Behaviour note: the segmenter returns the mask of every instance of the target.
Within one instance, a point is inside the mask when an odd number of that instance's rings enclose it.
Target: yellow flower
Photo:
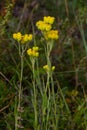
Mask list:
[[[52,71],[56,70],[55,69],[55,66],[52,66]]]
[[[31,41],[33,37],[33,35],[31,34],[28,35],[28,40]]]
[[[21,41],[22,35],[19,31],[17,34],[17,40],[20,41]]]
[[[42,31],[47,30],[45,31],[50,31],[52,27],[50,27],[52,26],[48,24],[44,24],[44,30]]]
[[[33,37],[32,34],[28,34],[22,35],[19,31],[18,33],[14,33],[13,36],[14,39],[21,42],[21,43],[25,43],[32,40]]]
[[[25,43],[32,40],[33,37],[32,34],[26,34],[22,36],[22,38],[21,43]]]
[[[38,57],[39,55],[39,53],[34,51],[33,50],[33,55],[34,57]]]
[[[45,33],[44,32],[44,36],[48,41],[50,39],[57,40],[59,36],[58,35],[58,31],[56,30],[51,30],[49,31]]]
[[[55,19],[54,17],[48,16],[44,16],[44,22],[49,24],[53,24],[53,23]]]
[[[24,43],[28,41],[28,34],[26,34],[22,36],[21,44],[22,43]]]
[[[52,28],[50,24],[48,24],[43,21],[38,21],[36,24],[37,28],[42,31],[48,31],[52,29],[50,28]]]
[[[21,41],[22,37],[22,35],[19,31],[18,33],[14,33],[13,36],[14,39],[18,41]]]
[[[38,53],[39,48],[37,47],[33,47],[31,50],[31,48],[27,50],[27,54],[30,56],[37,57],[39,56],[39,51]]]
[[[50,70],[54,71],[55,70],[55,66],[52,66],[51,69],[48,65],[44,65],[43,68],[43,69],[47,71],[52,71]]]
[[[38,51],[39,49],[40,48],[36,46],[32,48],[34,49],[32,50]]]
[[[27,54],[30,55],[32,55],[32,49],[31,48],[27,50]]]
[[[48,65],[44,65],[43,68],[44,70],[48,71],[49,70],[49,66]]]
[[[13,35],[13,39],[17,39],[17,34],[15,32]]]
[[[38,51],[37,53],[36,51],[36,57],[40,56],[39,55]]]

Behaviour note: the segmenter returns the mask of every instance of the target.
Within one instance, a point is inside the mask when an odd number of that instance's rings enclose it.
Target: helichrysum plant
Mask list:
[[[58,126],[57,128],[58,123],[57,112],[56,103],[57,105],[55,98],[54,88],[53,77],[52,75],[54,70],[55,70],[55,66],[52,66],[51,63],[50,58],[50,54],[52,50],[53,46],[55,42],[56,39],[57,41],[59,37],[58,32],[58,30],[54,30],[52,26],[55,20],[55,18],[50,16],[45,16],[44,15],[43,20],[38,20],[40,21],[36,22],[36,26],[41,32],[44,39],[45,46],[44,50],[45,48],[45,54],[44,54],[46,58],[46,62],[48,62],[43,66],[43,70],[46,72],[47,76],[47,81],[43,81],[45,82],[42,84],[43,93],[41,90],[41,97],[42,95],[41,99],[42,103],[41,108],[40,108],[42,112],[41,115],[41,120],[42,124],[40,124],[39,130],[41,129],[50,130],[52,125],[54,126],[52,126],[53,128],[52,129],[57,130]],[[54,115],[52,121],[51,118],[51,114]],[[53,112],[51,107],[54,107],[54,111]],[[51,88],[49,87],[52,87],[52,94],[50,90]],[[53,100],[53,101],[51,104],[51,100]],[[53,113],[50,112],[52,111]],[[48,92],[48,96],[47,94]]]
[[[18,130],[18,128],[23,128],[21,120],[24,107],[21,103],[22,102],[23,88],[22,84],[23,78],[24,57],[25,51],[29,57],[30,60],[29,61],[31,65],[32,75],[32,89],[33,93],[31,97],[32,105],[33,105],[34,117],[34,130],[51,130],[49,129],[57,130],[58,121],[57,114],[57,109],[55,95],[54,90],[53,73],[55,70],[56,69],[54,65],[51,65],[50,56],[55,40],[58,40],[59,36],[58,34],[58,30],[54,30],[52,25],[54,24],[55,18],[50,16],[44,16],[43,19],[36,22],[36,27],[41,31],[43,39],[44,39],[45,49],[44,47],[45,52],[44,56],[46,57],[46,64],[42,65],[42,70],[45,72],[46,76],[45,76],[46,78],[44,80],[44,75],[40,76],[39,67],[39,63],[41,63],[37,60],[41,59],[37,57],[39,57],[41,52],[39,51],[40,49],[37,45],[36,41],[34,45],[35,46],[29,47],[28,48],[27,43],[31,41],[33,39],[33,35],[31,34],[27,34],[23,35],[19,32],[13,34],[13,38],[18,42],[18,47],[20,59],[20,64],[21,64],[19,81],[20,83],[18,86],[18,97],[16,97],[16,103],[17,101],[15,108],[15,130]],[[38,71],[38,72],[36,75],[36,71]],[[52,92],[50,91],[51,89],[52,87]],[[54,106],[54,110],[53,112],[53,108]],[[52,100],[53,102],[50,101]]]
[[[39,47],[37,46],[33,46],[33,47],[28,49],[27,52],[28,56],[29,54],[31,64],[32,74],[32,85],[33,91],[32,102],[34,110],[34,117],[35,115],[34,124],[34,129],[37,130],[38,130],[38,118],[37,105],[38,105],[37,102],[37,90],[35,89],[37,89],[36,85],[37,87],[36,83],[36,79],[35,72],[36,66],[35,68],[36,64],[36,61],[39,56]]]
[[[17,41],[18,43],[18,47],[20,59],[20,63],[21,65],[20,69],[19,84],[17,86],[18,90],[17,88],[18,92],[18,94],[15,98],[15,103],[16,101],[15,105],[16,103],[15,108],[15,130],[18,130],[18,128],[23,128],[22,123],[22,113],[24,110],[23,111],[24,108],[21,103],[22,103],[23,91],[22,80],[23,82],[23,75],[24,61],[24,54],[27,48],[27,43],[31,41],[33,37],[33,35],[31,34],[27,34],[23,35],[19,32],[13,34],[13,39]]]
[[[50,16],[44,16],[43,20],[41,22],[41,20],[37,22],[36,23],[37,28],[41,31],[45,41],[46,42],[45,51],[46,56],[47,60],[47,65],[45,67],[49,66],[47,67],[51,70],[52,69],[50,59],[50,54],[52,50],[55,40],[57,40],[59,36],[58,34],[58,30],[54,30],[53,31],[52,26],[54,22],[55,18]]]

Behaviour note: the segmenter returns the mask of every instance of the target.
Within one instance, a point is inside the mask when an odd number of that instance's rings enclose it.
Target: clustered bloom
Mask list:
[[[46,23],[43,21],[38,21],[36,24],[37,28],[42,31],[47,31],[51,30],[52,26],[50,24]]]
[[[32,34],[27,34],[23,35],[19,32],[13,34],[13,38],[19,42],[23,43],[23,44],[32,40],[33,36]]]
[[[24,43],[32,40],[33,37],[32,34],[26,34],[22,36],[22,38],[21,43]]]
[[[58,31],[56,30],[51,30],[47,32],[44,34],[45,39],[47,40],[52,39],[57,40],[58,38]]]
[[[52,24],[54,23],[55,18],[50,16],[46,16],[48,17],[44,16],[44,18],[43,18],[45,23]]]
[[[39,51],[38,53],[39,48],[36,46],[32,48],[29,48],[27,51],[27,53],[28,55],[34,57],[38,57],[39,55]]]
[[[19,31],[18,33],[14,33],[13,36],[14,39],[18,41],[21,41],[22,37],[22,35]]]
[[[44,70],[49,71],[54,71],[55,70],[55,66],[52,66],[50,70],[50,67],[48,65],[44,65],[43,68]]]
[[[36,22],[36,25],[38,29],[41,30],[42,33],[42,32],[44,37],[46,40],[57,40],[58,39],[58,30],[54,30],[52,29],[52,24],[53,24],[55,19],[54,17],[51,17],[51,16],[44,16],[43,21],[40,20],[40,21]],[[52,30],[51,30],[52,29]]]
[[[55,18],[54,17],[46,16],[48,17],[44,16],[43,21],[39,20],[41,21],[36,22],[36,25],[39,30],[43,31],[47,31],[51,30],[53,22],[54,22]]]

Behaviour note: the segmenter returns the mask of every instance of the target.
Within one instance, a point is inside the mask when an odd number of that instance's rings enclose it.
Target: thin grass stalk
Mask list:
[[[83,31],[83,26],[82,22],[79,18],[75,17],[76,18],[76,22],[79,28],[81,35],[83,43],[85,50],[87,56],[87,43],[85,38],[84,29]]]
[[[50,122],[49,124],[50,120],[49,121],[50,116],[50,88],[49,90],[49,95],[47,105],[47,110],[46,123],[46,130],[49,130],[50,125],[49,127]]]
[[[67,104],[64,96],[60,86],[58,82],[57,83],[58,87],[61,95],[66,108],[68,114],[70,114],[70,112],[69,108]]]
[[[50,128],[49,124],[50,120],[49,121],[50,117],[50,113],[51,107],[50,109],[51,105],[50,106],[51,102],[51,98],[50,85],[50,72],[48,70],[47,77],[47,85],[46,83],[47,87],[46,85],[47,90],[46,91],[47,97],[47,101],[46,110],[47,108],[46,112],[47,116],[46,114],[46,130],[49,130],[49,126]]]
[[[57,107],[57,103],[55,98],[54,85],[53,76],[51,72],[51,79],[52,91],[53,101],[54,113],[54,121],[53,119],[54,125],[54,130],[57,130],[58,128],[58,117],[57,110],[58,112]]]
[[[79,27],[82,38],[83,43],[85,48],[86,54],[87,56],[87,45],[84,32],[82,23],[80,23],[80,27],[79,25],[80,29]]]
[[[43,126],[41,126],[42,130],[46,128],[45,120],[46,122],[45,118],[46,114],[46,110],[47,98],[47,94],[45,88],[45,82],[43,78],[43,85],[42,83],[43,89],[43,93],[41,98],[42,100],[41,109],[42,111],[41,116],[42,120],[41,118],[42,122],[41,125]]]
[[[17,104],[17,96],[15,96],[15,106],[14,110],[15,120],[15,130],[17,130],[17,126],[18,122],[17,117],[18,117]]]
[[[68,19],[69,17],[69,13],[68,2],[69,1],[65,0],[65,8]]]

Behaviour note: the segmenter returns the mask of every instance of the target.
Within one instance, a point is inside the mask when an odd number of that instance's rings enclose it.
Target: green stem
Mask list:
[[[23,74],[23,53],[21,56],[21,70],[20,79],[19,92],[19,100],[18,107],[20,110],[21,104],[22,92],[22,86]]]
[[[53,76],[51,72],[51,86],[52,84],[51,88],[52,86],[52,91],[53,101],[54,113],[54,119],[56,120],[53,120],[54,124],[54,130],[57,130],[58,128],[58,118],[57,111],[58,111],[56,107],[56,103],[57,105],[55,97],[54,87]]]
[[[50,91],[50,84],[51,72],[51,68],[50,55],[52,48],[53,44],[49,43],[47,43],[46,54],[47,59],[47,63],[49,70],[47,72],[47,78],[46,89],[45,94],[49,93],[48,94],[46,108],[47,113],[46,120],[46,124],[44,125],[46,125],[45,129],[48,130],[49,126],[49,122],[50,110],[50,100],[51,96]]]
[[[18,118],[17,114],[18,116],[17,107],[17,96],[15,96],[15,112],[14,110],[15,118],[15,130],[17,130],[17,125],[18,123],[17,116]]]
[[[32,66],[33,78],[33,85],[34,97],[34,103],[33,101],[34,109],[35,119],[34,130],[37,130],[38,129],[37,124],[38,120],[37,115],[37,100],[36,91],[35,78],[35,67],[34,69],[35,65],[35,59],[32,59],[31,62],[32,62]]]
[[[20,67],[21,72],[20,72],[20,81],[19,81],[19,86],[18,86],[18,106],[17,106],[17,113],[16,113],[16,117],[15,117],[15,130],[17,130],[18,129],[18,125],[21,125],[21,120],[20,120],[21,119],[21,101],[22,101],[22,81],[23,81],[23,66],[24,66],[24,55],[23,55],[23,50],[22,50],[22,52],[21,52],[21,49],[19,44],[19,55],[20,55],[20,62],[21,62],[21,67]],[[18,119],[18,116],[20,119]],[[23,49],[23,48],[22,48]]]

